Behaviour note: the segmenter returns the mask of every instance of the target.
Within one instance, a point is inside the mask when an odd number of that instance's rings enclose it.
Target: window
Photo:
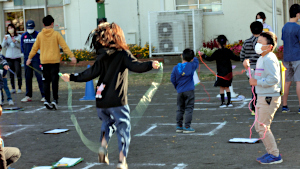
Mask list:
[[[175,0],[176,5],[176,9],[178,10],[193,9],[203,9],[204,12],[222,12],[222,0]]]
[[[14,24],[16,28],[17,32],[18,33],[22,33],[24,30],[24,26],[23,11],[6,11],[4,16],[5,22],[5,35],[6,33],[6,29],[9,24]]]
[[[54,19],[54,30],[57,31],[65,38],[65,31],[64,18],[64,14],[63,7],[48,7],[47,10],[49,15],[51,15]]]

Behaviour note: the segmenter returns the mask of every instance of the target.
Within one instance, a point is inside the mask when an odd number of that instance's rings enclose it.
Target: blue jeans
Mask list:
[[[7,82],[7,78],[3,78],[3,88],[7,96],[7,101],[12,100],[10,91],[9,90]],[[1,90],[2,100],[3,101],[4,101],[4,97],[3,90]]]
[[[38,84],[42,97],[45,97],[44,90],[43,91],[43,86],[42,75],[26,65],[25,61],[24,64],[25,72],[26,88],[26,96],[31,97],[32,97],[32,84],[33,72],[35,72],[35,74]],[[42,72],[41,68],[40,67],[41,64],[38,62],[34,61],[29,65],[31,66],[37,70],[41,72]],[[24,60],[26,61],[25,58]]]
[[[130,110],[128,105],[123,106],[108,108],[97,108],[97,111],[99,119],[102,120],[101,133],[100,138],[100,142],[102,141],[103,135],[108,143],[112,135],[115,131],[117,131],[118,143],[119,152],[123,151],[123,153],[126,158],[128,154],[131,137],[130,136],[131,127],[130,120]]]

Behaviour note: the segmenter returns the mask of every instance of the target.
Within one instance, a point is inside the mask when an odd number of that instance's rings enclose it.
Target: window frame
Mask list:
[[[200,9],[200,6],[209,5],[220,5],[222,6],[222,10],[217,12],[203,12],[203,15],[218,15],[223,14],[223,0],[222,1],[222,3],[215,3],[205,4],[201,4],[200,5],[199,0],[197,4],[183,5],[178,5],[176,4],[176,0],[174,0],[175,8],[175,10],[178,10],[177,7],[186,7],[193,6],[197,6],[197,9]]]
[[[66,32],[67,30],[67,24],[66,26],[67,21],[66,12],[65,5],[66,7],[65,0],[63,0],[63,4],[61,5],[49,5],[46,3],[47,1],[45,0],[45,3],[44,5],[40,5],[28,6],[24,5],[24,4],[20,6],[15,6],[13,5],[9,7],[3,7],[3,19],[4,21],[4,16],[6,12],[10,11],[14,12],[15,11],[23,11],[24,24],[24,29],[25,28],[26,28],[26,24],[25,22],[26,18],[25,14],[25,10],[32,9],[44,9],[44,14],[47,15],[48,15],[48,8],[55,7],[62,7],[63,11],[64,21],[64,29],[55,30],[58,31],[64,30]],[[67,32],[66,34],[65,32],[64,38],[67,43]],[[3,26],[4,29],[2,30],[6,30],[5,23]],[[22,31],[17,32],[19,33],[24,33],[25,32],[25,29],[24,30],[24,32]],[[11,3],[13,4],[15,2],[8,2],[6,3]]]

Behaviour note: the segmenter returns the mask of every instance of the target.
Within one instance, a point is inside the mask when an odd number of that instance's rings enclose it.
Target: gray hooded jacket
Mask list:
[[[20,46],[21,39],[21,35],[18,35],[13,38],[16,40],[15,44],[12,40],[11,36],[7,35],[4,36],[8,36],[7,40],[3,39],[2,46],[4,48],[6,48],[6,53],[5,57],[9,59],[12,59],[21,58],[22,54],[21,53],[21,44]]]

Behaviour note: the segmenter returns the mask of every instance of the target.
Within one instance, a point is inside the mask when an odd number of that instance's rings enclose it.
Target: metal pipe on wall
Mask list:
[[[141,24],[140,17],[140,11],[139,0],[137,0],[137,9],[138,23],[138,34],[139,38],[138,42],[139,40],[139,44],[141,47],[141,26],[140,22]]]
[[[3,3],[4,2],[0,2],[0,15],[1,13],[0,18],[0,40],[2,43],[2,39],[4,38],[5,27],[5,25],[4,22],[5,24],[4,18]]]
[[[160,1],[161,3],[160,7],[161,5],[161,11],[165,11],[165,0],[162,0]]]
[[[275,34],[278,35],[277,32],[278,31],[277,28],[277,13],[276,0],[274,0],[272,1],[272,5],[273,11],[272,9],[273,21],[273,29]]]

